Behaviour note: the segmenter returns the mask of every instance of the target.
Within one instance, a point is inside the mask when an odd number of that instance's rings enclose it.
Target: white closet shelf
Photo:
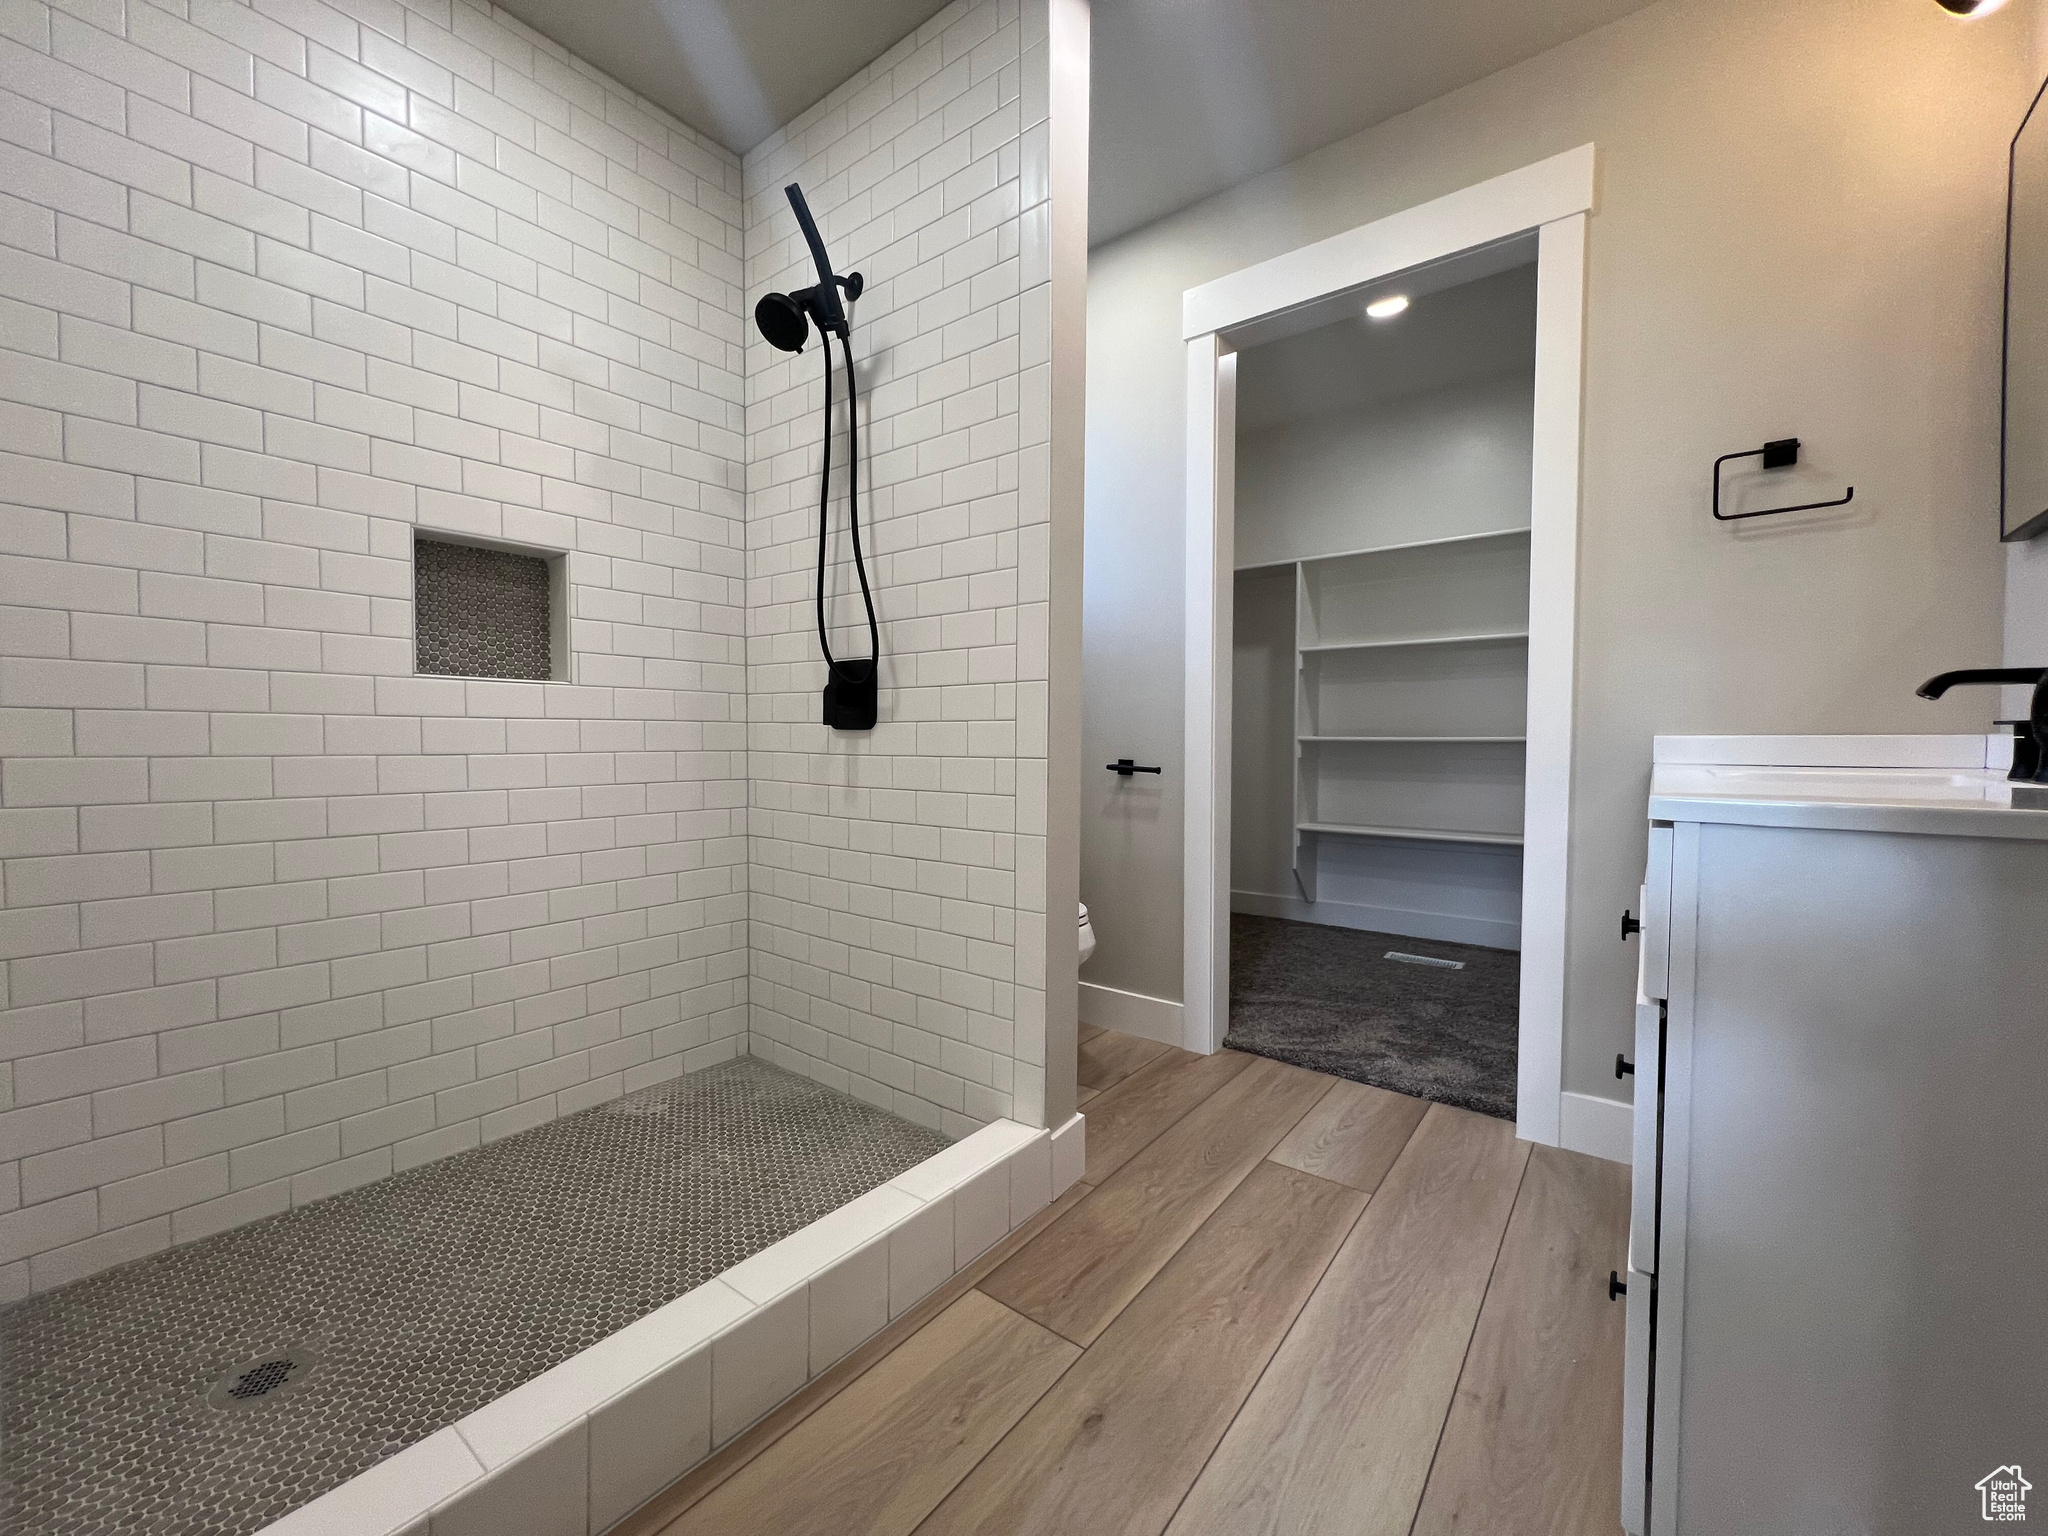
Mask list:
[[[1530,637],[1527,630],[1473,633],[1366,640],[1321,642],[1298,647],[1303,654],[1381,649],[1390,649],[1525,641]]]
[[[1520,847],[1525,840],[1520,833],[1449,829],[1431,829],[1408,827],[1316,822],[1297,823],[1297,832],[1373,837],[1426,842],[1472,844]]]
[[[1525,526],[1464,535],[1375,546],[1329,554],[1297,557],[1235,566],[1238,573],[1298,566],[1312,566],[1400,552],[1507,539],[1529,537],[1531,528]]]
[[[1528,739],[1522,735],[1348,735],[1316,734],[1298,736],[1297,741],[1304,743],[1380,743],[1403,744],[1523,744]]]

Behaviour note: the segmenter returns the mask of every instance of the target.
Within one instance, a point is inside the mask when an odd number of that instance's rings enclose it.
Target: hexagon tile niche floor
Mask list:
[[[241,1536],[469,1413],[943,1148],[946,1138],[751,1057],[663,1083],[464,1154],[30,1298],[0,1319],[0,1530],[11,1536]]]

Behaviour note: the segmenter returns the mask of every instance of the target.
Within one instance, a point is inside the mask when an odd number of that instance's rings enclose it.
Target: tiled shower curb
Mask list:
[[[996,1121],[476,1411],[265,1527],[263,1536],[598,1536],[941,1285],[1076,1182],[1084,1165],[1084,1122],[1078,1114],[1055,1132]]]

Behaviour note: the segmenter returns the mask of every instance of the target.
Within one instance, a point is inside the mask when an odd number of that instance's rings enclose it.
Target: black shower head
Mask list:
[[[797,297],[777,292],[770,292],[762,297],[755,309],[756,323],[765,339],[778,349],[788,352],[800,352],[809,336],[809,324],[806,305]],[[806,296],[812,291],[804,290]]]
[[[863,280],[858,272],[840,279],[833,272],[821,238],[798,184],[790,184],[785,190],[812,256],[820,278],[816,285],[787,294],[770,292],[756,304],[755,319],[765,339],[782,351],[800,352],[807,339],[811,320],[827,335],[847,335],[848,323],[839,295],[842,288],[849,299],[857,299],[863,290]]]

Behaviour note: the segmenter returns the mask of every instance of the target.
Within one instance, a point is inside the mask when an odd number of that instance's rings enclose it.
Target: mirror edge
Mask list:
[[[2008,526],[2008,474],[2011,347],[2012,333],[2012,253],[2015,190],[2018,164],[2019,142],[2048,93],[2047,78],[2032,98],[2009,144],[2002,294],[2000,392],[1999,493],[2000,542],[2007,543],[2025,542],[2048,532],[2048,507],[2037,510],[2016,528]]]

